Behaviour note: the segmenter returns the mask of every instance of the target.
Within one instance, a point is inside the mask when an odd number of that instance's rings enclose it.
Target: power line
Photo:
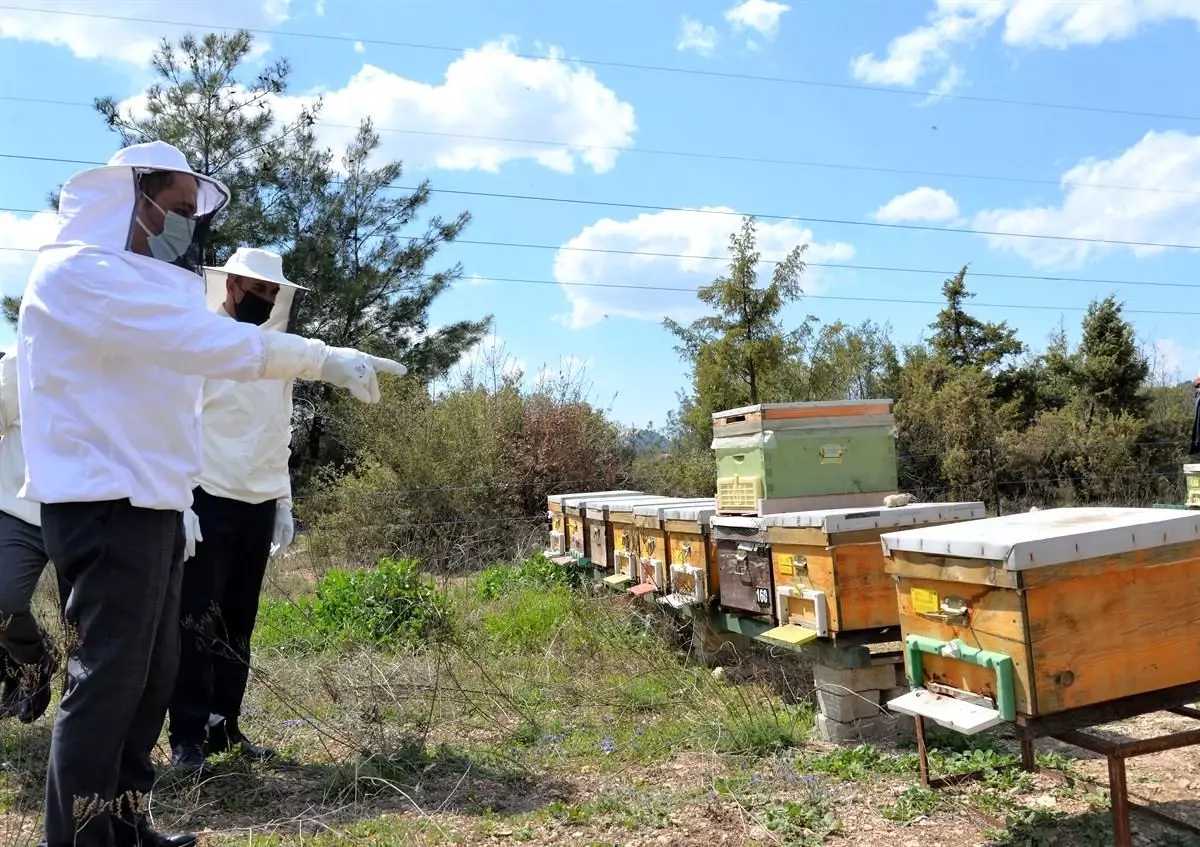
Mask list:
[[[1004,273],[969,270],[970,277],[1018,281],[1053,282],[1121,286],[1178,288],[1187,289],[1200,288],[1200,283],[1059,276],[1052,275]],[[589,248],[560,245],[533,244],[457,239],[449,244],[511,248],[577,251],[662,258],[727,262],[729,257],[707,256],[610,248]],[[806,261],[806,267],[840,270],[928,275],[945,278],[952,277],[958,273],[958,269],[950,270],[847,263]],[[479,281],[525,283],[561,284],[554,280],[532,280],[528,279],[476,276]],[[0,207],[0,212],[34,215],[52,213],[47,209],[39,210],[11,207]],[[4,252],[37,252],[37,248],[0,247]],[[777,260],[764,259],[763,264],[779,264]],[[644,286],[626,286],[637,288]],[[677,289],[690,291],[694,289]]]
[[[753,74],[576,57],[564,61],[581,65],[720,79],[853,91],[863,91],[910,97],[934,98],[981,103],[1167,120],[1200,121],[1200,116],[1150,112],[1108,107],[1046,102],[975,95],[906,90],[872,85]],[[56,9],[32,9],[27,7],[0,5],[0,10],[130,23],[143,23],[203,30],[244,31],[254,34],[319,40],[342,43],[384,46],[444,53],[462,54],[470,48],[377,38],[348,36],[325,33],[300,32],[257,27],[241,27]],[[547,56],[525,53],[510,53],[515,57],[530,60],[548,60]]]
[[[699,209],[652,204],[497,192],[475,191],[460,189],[428,188],[429,193],[471,197],[623,209],[637,211],[670,212],[716,215],[741,218],[748,215],[758,219],[835,226],[850,226],[910,231],[931,232],[1095,244],[1101,245],[1191,250],[1200,250],[1200,244],[1189,244],[1127,240],[1039,233],[1025,233],[955,227],[940,227],[931,225],[857,220],[705,208]],[[74,164],[99,165],[104,163],[54,157],[43,157],[20,154],[0,154],[0,158]],[[389,189],[400,191],[415,191],[417,186],[387,185]]]
[[[373,126],[377,132],[496,143],[521,144],[586,151],[625,153],[769,165],[948,179],[964,179],[989,182],[1051,186],[1059,188],[1084,188],[1088,189],[1189,195],[1200,195],[1200,191],[1177,188],[1068,181],[1054,179],[904,168],[858,164],[789,159],[633,146],[603,145],[518,137],[473,134],[403,128]],[[4,95],[0,95],[1,101],[93,108],[93,103]],[[356,125],[317,120],[315,125],[352,131],[359,129]],[[30,160],[73,162],[74,160],[34,157]]]

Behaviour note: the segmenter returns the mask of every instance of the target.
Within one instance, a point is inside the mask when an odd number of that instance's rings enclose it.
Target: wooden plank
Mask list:
[[[841,545],[833,548],[832,553],[836,603],[839,615],[839,629],[848,630],[875,629],[899,625],[899,615],[896,588],[893,578],[885,572],[881,545],[876,538],[876,542]]]
[[[1016,710],[1024,714],[1035,714],[1035,690],[1032,680],[1031,659],[1026,641],[1022,597],[1016,590],[959,582],[902,577],[896,587],[901,627],[905,635],[922,635],[945,641],[960,639],[969,646],[1005,654],[1013,659]],[[996,696],[994,672],[964,662],[926,653],[922,658],[927,680],[992,698]],[[970,611],[966,624],[955,625],[918,614],[913,605],[913,589],[931,592],[941,601],[948,596],[961,597]]]
[[[1184,543],[1144,549],[1112,556],[1094,558],[1072,563],[1026,570],[1021,573],[1021,585],[1027,589],[1057,582],[1085,579],[1114,571],[1124,572],[1200,558],[1200,541],[1191,541]]]
[[[1039,716],[1200,681],[1200,663],[1197,659],[1197,633],[1200,619],[1200,558],[1132,568],[1124,556],[1115,558],[1106,569],[1093,570],[1074,579],[1056,579],[1025,590]]]
[[[850,418],[871,415],[889,415],[893,413],[893,404],[884,402],[882,403],[864,403],[851,406],[810,406],[806,405],[780,408],[766,408],[762,414],[765,420],[791,420],[821,418]]]
[[[890,575],[917,579],[932,578],[941,581],[993,586],[1015,589],[1021,587],[1020,574],[1005,570],[988,561],[930,555],[904,551],[894,551],[892,555],[884,557],[885,571]]]
[[[639,529],[661,530],[660,522],[657,516],[647,515],[635,515],[633,517],[633,525]]]

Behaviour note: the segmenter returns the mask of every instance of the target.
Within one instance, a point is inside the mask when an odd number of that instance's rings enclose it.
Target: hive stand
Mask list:
[[[1035,739],[1048,737],[1107,758],[1113,830],[1113,847],[1133,847],[1130,810],[1136,810],[1169,825],[1200,835],[1200,828],[1162,813],[1148,805],[1132,802],[1129,797],[1126,775],[1126,759],[1200,745],[1200,728],[1146,739],[1112,741],[1085,730],[1115,722],[1163,711],[1200,721],[1200,710],[1188,705],[1200,701],[1200,682],[1161,691],[1137,695],[1038,718],[1018,715],[1013,726],[1021,747],[1021,768],[1028,772],[1036,772]],[[944,787],[949,781],[930,778],[924,717],[916,716],[915,727],[922,785],[928,788]],[[953,782],[961,782],[964,777],[958,775]]]

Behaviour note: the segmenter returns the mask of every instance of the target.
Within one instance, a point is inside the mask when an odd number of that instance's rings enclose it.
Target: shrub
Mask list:
[[[476,585],[477,594],[481,599],[492,600],[521,588],[528,587],[552,588],[558,586],[572,586],[576,580],[575,574],[566,568],[546,558],[544,554],[539,553],[516,565],[497,565],[484,571]]]

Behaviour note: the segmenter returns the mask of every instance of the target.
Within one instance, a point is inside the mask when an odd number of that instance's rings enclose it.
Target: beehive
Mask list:
[[[680,499],[666,504],[651,504],[635,506],[633,513],[636,546],[634,552],[636,567],[631,576],[634,582],[652,586],[653,590],[663,592],[670,589],[670,567],[672,563],[670,544],[665,518],[666,512],[689,508],[707,508],[715,510],[715,500],[711,498],[698,498],[689,500]]]
[[[1188,464],[1183,466],[1186,486],[1186,494],[1185,505],[1189,508],[1200,508],[1200,464]]]
[[[685,505],[662,510],[662,524],[665,531],[670,565],[670,592],[663,601],[675,607],[707,605],[719,590],[718,555],[710,531],[709,523],[716,509],[714,500],[707,505]]]
[[[623,490],[616,491],[586,492],[551,495],[547,497],[548,518],[550,522],[549,545],[547,552],[551,555],[556,556],[566,554],[568,547],[568,539],[564,511],[564,501],[572,500],[623,495],[638,495],[643,492]]]
[[[638,561],[639,539],[634,516],[635,508],[646,506],[664,506],[680,502],[680,498],[647,495],[642,497],[588,507],[587,515],[591,539],[592,559],[597,567],[623,575],[631,582],[638,582]],[[599,552],[603,545],[605,550],[603,559]],[[601,526],[606,523],[607,527],[602,531]]]
[[[1200,681],[1200,665],[1195,656],[1200,620],[1200,514],[1184,510],[1113,508],[1064,508],[884,534],[881,538],[887,572],[895,576],[909,678],[914,687],[926,686],[888,704],[896,711],[922,715],[963,732],[973,732],[1018,716],[1039,717]],[[971,696],[982,698],[994,709],[964,702]]]
[[[897,490],[897,472],[894,419],[891,400],[872,400],[809,403],[761,404],[713,414],[714,437],[712,444],[717,463],[717,498],[719,514],[757,515],[815,508],[872,506]]]
[[[772,617],[773,589],[770,557],[763,518],[757,517],[713,515],[710,519],[710,533],[716,548],[719,592],[719,606],[723,610],[742,615]]]
[[[564,499],[563,503],[564,521],[566,536],[567,552],[577,558],[587,558],[590,554],[588,533],[585,531],[587,503],[600,503],[646,496],[643,492],[623,492],[614,494],[583,495]]]
[[[580,518],[582,525],[580,531],[585,539],[583,545],[584,555],[596,569],[613,571],[613,552],[614,542],[613,527],[609,520],[609,506],[626,506],[630,512],[634,504],[657,502],[667,499],[659,495],[643,495],[591,499],[579,502],[568,507],[568,519]]]
[[[899,616],[893,579],[885,572],[880,537],[883,532],[905,527],[926,526],[983,518],[987,513],[982,502],[915,504],[891,508],[818,510],[763,516],[770,551],[774,588],[776,628],[763,636],[794,644],[850,632],[876,630],[899,625]]]

